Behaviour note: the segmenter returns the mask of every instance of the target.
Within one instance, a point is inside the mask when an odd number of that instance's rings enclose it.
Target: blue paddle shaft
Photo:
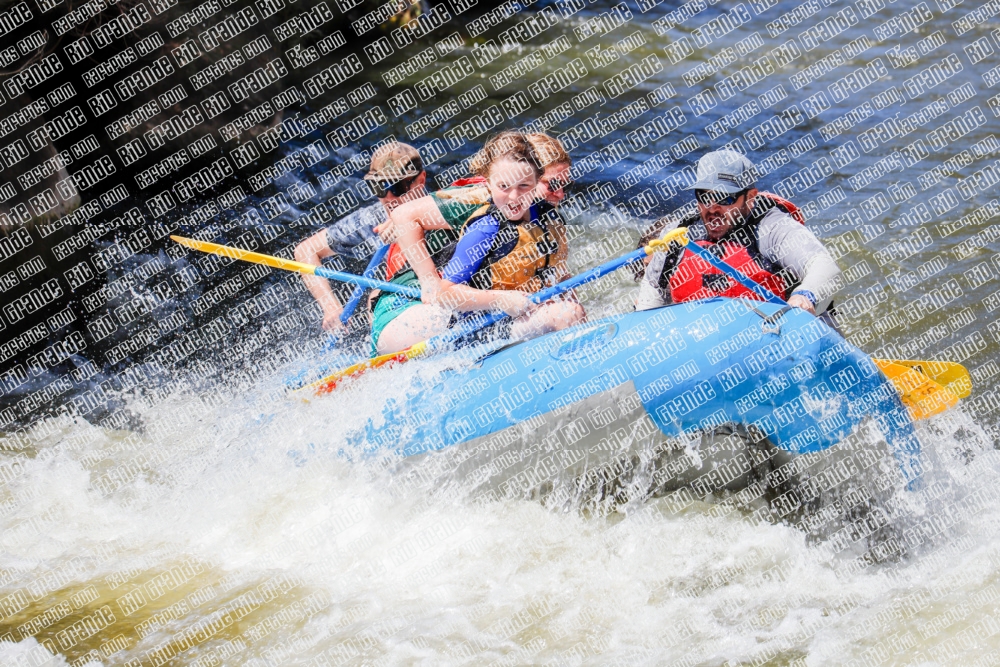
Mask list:
[[[364,285],[358,285],[353,292],[351,297],[345,306],[340,317],[341,322],[346,325],[359,303],[363,294],[365,287]],[[388,252],[390,246],[387,244],[379,247],[374,253],[370,261],[362,275],[365,278],[372,278]]]
[[[537,304],[569,291],[583,284],[600,278],[628,264],[645,257],[645,250],[639,249],[546,289],[529,296],[530,301]],[[415,299],[421,299],[421,294],[418,289],[372,279],[370,275],[378,265],[376,258],[380,261],[379,253],[386,253],[389,246],[382,246],[362,276],[330,270],[323,267],[317,267],[315,275],[326,278],[358,285],[362,289],[366,287],[377,288],[384,291],[397,293]],[[357,304],[361,290],[358,289],[344,310],[348,318]],[[497,321],[493,320],[487,324],[478,324],[472,331]],[[346,317],[342,314],[342,322],[346,322]]]
[[[538,304],[565,293],[582,285],[600,278],[622,267],[645,258],[647,254],[643,247],[628,254],[593,268],[583,273],[529,296],[533,303]],[[762,286],[754,282],[692,241],[685,246],[715,268],[729,276],[758,295],[767,302],[784,305],[784,301]],[[451,330],[432,339],[428,343],[430,347],[448,344],[462,337],[500,321],[508,316],[504,313],[492,312],[470,320]]]
[[[622,267],[645,258],[647,254],[643,247],[626,255],[593,268],[583,273],[529,296],[529,300],[536,304],[541,303],[589,282],[596,280]],[[690,242],[685,246],[713,267],[728,275],[745,287],[751,290],[766,301],[784,305],[784,301],[762,286],[754,282],[695,243]],[[508,316],[504,313],[493,312],[465,323],[429,341],[429,346],[447,344],[487,326],[491,325]]]
[[[643,259],[647,254],[645,249],[640,248],[628,254],[605,263],[551,287],[530,295],[529,298],[533,303],[538,304],[602,277],[626,265]],[[716,269],[728,275],[745,287],[757,294],[766,301],[782,305],[784,301],[762,286],[754,282],[695,243],[688,243],[686,247]],[[316,275],[365,287],[377,288],[385,291],[398,293],[411,298],[420,299],[420,290],[370,278],[331,270],[319,266],[316,270]]]
[[[622,267],[646,257],[647,253],[643,247],[622,257],[612,260],[529,296],[529,300],[538,304],[565,293],[584,284],[598,279]],[[431,348],[449,344],[462,337],[500,321],[509,316],[504,312],[490,312],[468,320],[451,330],[429,340],[427,345]]]
[[[533,303],[538,304],[569,291],[579,286],[600,278],[624,266],[645,258],[647,254],[644,248],[640,248],[626,255],[593,268],[585,272],[561,282],[551,287],[530,295],[529,298]]]
[[[358,285],[365,287],[376,288],[388,292],[392,292],[416,299],[420,299],[420,291],[414,288],[391,283],[353,274],[330,270],[323,267],[317,267],[313,275],[325,278]]]

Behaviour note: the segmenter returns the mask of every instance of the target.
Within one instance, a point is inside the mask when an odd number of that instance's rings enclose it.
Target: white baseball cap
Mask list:
[[[730,150],[721,150],[708,153],[700,158],[697,165],[697,178],[695,183],[686,189],[703,190],[733,194],[746,190],[754,186],[756,182],[756,168],[750,160],[740,153]]]

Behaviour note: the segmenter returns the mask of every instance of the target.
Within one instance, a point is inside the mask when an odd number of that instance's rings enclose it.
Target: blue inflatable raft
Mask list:
[[[412,479],[439,485],[455,484],[492,497],[552,495],[563,501],[601,501],[629,489],[630,497],[667,494],[682,489],[692,498],[750,488],[780,498],[785,513],[808,502],[823,489],[789,491],[788,480],[803,481],[802,471],[829,453],[830,448],[873,428],[892,452],[906,482],[920,476],[919,446],[908,413],[893,387],[865,353],[854,347],[820,320],[798,309],[738,299],[713,299],[613,317],[504,348],[462,369],[445,371],[411,389],[406,400],[385,406],[384,420],[372,421],[351,440],[368,453],[395,451]],[[855,444],[851,466],[841,476],[873,462],[870,445]]]

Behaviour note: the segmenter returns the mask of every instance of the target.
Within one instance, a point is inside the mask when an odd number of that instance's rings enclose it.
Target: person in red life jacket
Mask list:
[[[416,302],[397,295],[381,296],[373,312],[372,339],[378,353],[393,352],[441,333],[456,322],[457,314],[485,310],[502,310],[514,318],[508,335],[517,338],[558,330],[586,320],[582,307],[570,298],[533,306],[527,295],[566,277],[566,241],[557,212],[547,201],[539,201],[538,180],[545,175],[533,145],[520,132],[508,131],[491,138],[471,162],[474,172],[485,180],[489,200],[461,222],[436,200],[442,191],[425,200],[437,209],[433,217],[441,220],[411,220],[400,226],[397,244],[406,263],[404,270],[409,285],[416,280],[422,292],[422,302]],[[444,232],[457,236],[454,243],[432,236]]]
[[[305,239],[296,246],[294,256],[297,261],[321,267],[322,259],[339,254],[357,259],[369,256],[377,245],[377,235],[373,228],[385,221],[394,208],[417,197],[424,196],[427,176],[419,153],[413,146],[399,142],[390,142],[377,149],[372,156],[369,170],[363,179],[378,200],[353,212],[326,228]],[[326,279],[314,276],[302,275],[304,283],[323,310],[322,328],[332,333],[343,328],[340,318],[343,308]]]
[[[687,227],[690,242],[697,243],[794,306],[834,323],[828,312],[833,294],[841,283],[841,271],[822,243],[805,225],[801,214],[793,204],[775,195],[756,190],[756,167],[744,156],[729,149],[707,153],[698,161],[696,182],[692,185],[697,201],[697,213],[663,229],[663,233],[677,227]],[[644,310],[669,304],[721,296],[757,299],[755,294],[687,250],[678,249],[670,252],[656,253],[649,262],[641,283],[636,309]]]

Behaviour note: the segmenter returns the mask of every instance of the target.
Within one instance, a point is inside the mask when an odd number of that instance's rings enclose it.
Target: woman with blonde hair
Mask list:
[[[544,170],[538,180],[537,193],[539,198],[543,199],[553,206],[560,204],[566,195],[566,190],[571,183],[571,176],[572,160],[560,141],[555,138],[543,133],[526,134],[527,140],[533,147]]]
[[[586,320],[584,311],[576,301],[560,300],[533,307],[527,295],[568,276],[565,227],[550,201],[561,201],[568,178],[570,159],[558,141],[545,135],[530,137],[512,130],[494,136],[470,162],[476,177],[458,188],[452,188],[401,206],[394,213],[390,232],[396,236],[396,253],[390,252],[388,271],[391,281],[420,286],[423,295],[421,303],[396,295],[381,295],[373,313],[372,340],[377,353],[396,351],[445,331],[455,320],[455,313],[500,309],[514,317],[508,334],[517,338],[561,329]]]

